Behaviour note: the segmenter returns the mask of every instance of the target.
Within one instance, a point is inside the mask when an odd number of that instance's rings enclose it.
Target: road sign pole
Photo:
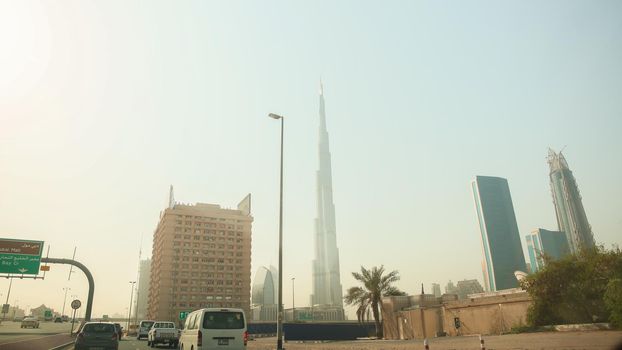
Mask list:
[[[9,278],[10,280],[10,282],[7,294],[5,305],[9,303],[8,302],[11,290],[13,278]],[[6,320],[5,319],[6,313],[8,310],[4,310],[5,309],[3,305],[3,311],[2,321]]]
[[[73,313],[71,325],[70,335],[74,334],[73,333],[75,319],[76,311],[78,309],[73,309]]]

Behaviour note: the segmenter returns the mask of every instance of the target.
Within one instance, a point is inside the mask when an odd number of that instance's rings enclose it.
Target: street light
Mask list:
[[[64,296],[64,300],[62,310],[61,317],[66,314],[64,312],[65,310],[67,294],[68,290],[70,290],[72,289],[68,287],[64,287],[63,289],[65,292]]]
[[[292,282],[292,321],[294,321],[296,320],[295,315],[295,277],[293,277],[291,278]]]
[[[129,281],[129,282],[131,285],[131,289],[130,300],[128,316],[127,328],[128,332],[129,332],[131,316],[132,307],[132,303],[134,287],[136,281]]]
[[[283,350],[283,312],[282,289],[282,278],[283,274],[282,265],[282,233],[283,211],[283,146],[284,124],[284,117],[270,112],[269,117],[277,120],[281,119],[281,137],[280,160],[280,196],[279,219],[279,246],[278,271],[279,269],[278,278],[278,303],[277,326],[277,350]]]

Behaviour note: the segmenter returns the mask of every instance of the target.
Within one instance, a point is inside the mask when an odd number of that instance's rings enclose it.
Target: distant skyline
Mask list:
[[[383,264],[403,277],[396,286],[408,293],[419,293],[421,284],[481,278],[479,232],[469,183],[478,173],[508,178],[521,238],[535,228],[557,229],[557,222],[549,185],[547,148],[563,149],[581,190],[585,210],[597,244],[622,244],[621,162],[615,157],[622,152],[622,1],[592,2],[569,0],[507,2],[369,1],[308,2],[196,1],[78,1],[48,2],[26,1],[0,2],[0,231],[0,237],[44,240],[52,257],[70,257],[77,245],[76,258],[92,270],[96,285],[94,315],[127,312],[131,281],[136,280],[139,248],[147,259],[160,212],[168,206],[168,186],[174,183],[176,199],[185,203],[206,202],[233,208],[246,193],[253,193],[252,271],[277,263],[279,129],[266,115],[271,112],[286,115],[284,194],[284,282],[296,277],[296,306],[308,306],[311,289],[317,158],[317,82],[322,77],[330,122],[334,199],[337,209],[341,280],[344,290],[356,284],[350,272]],[[69,267],[54,265],[44,281],[15,280],[9,304],[62,308],[64,285],[85,301],[87,280],[78,271],[67,281]],[[284,283],[285,308],[291,307],[291,284]],[[5,299],[9,281],[0,278],[0,298]]]

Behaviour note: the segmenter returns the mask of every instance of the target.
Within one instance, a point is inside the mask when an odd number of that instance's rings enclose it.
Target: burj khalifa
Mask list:
[[[312,268],[313,273],[311,303],[313,305],[342,308],[343,304],[342,295],[342,286],[340,280],[340,274],[339,253],[336,242],[335,206],[333,202],[331,156],[329,148],[329,135],[327,131],[323,87],[320,82],[319,105],[319,115],[320,119],[319,132],[319,168],[317,172],[317,217],[315,221],[315,235],[314,239],[315,249],[315,255]]]

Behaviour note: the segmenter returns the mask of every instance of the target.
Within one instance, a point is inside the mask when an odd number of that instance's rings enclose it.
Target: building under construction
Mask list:
[[[595,245],[592,231],[590,226],[582,203],[582,199],[575,179],[561,151],[557,153],[553,150],[549,148],[548,162],[550,169],[550,176],[551,190],[556,213],[559,230],[565,233],[568,242],[568,246],[571,253],[575,254],[583,248],[589,248]]]

